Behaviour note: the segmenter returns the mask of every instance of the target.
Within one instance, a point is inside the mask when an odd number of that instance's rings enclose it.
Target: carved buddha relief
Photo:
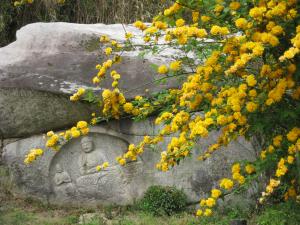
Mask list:
[[[103,199],[108,199],[112,197],[112,195],[116,193],[116,187],[118,187],[120,196],[124,193],[126,187],[120,189],[120,185],[121,186],[125,184],[124,177],[122,169],[118,166],[112,166],[106,169],[99,172],[96,170],[96,166],[99,165],[108,160],[105,154],[105,149],[95,147],[92,137],[83,137],[81,141],[81,152],[78,159],[78,164],[80,172],[80,176],[76,180],[76,184],[78,192],[82,195],[88,197]]]
[[[81,154],[79,158],[78,163],[80,169],[80,173],[82,176],[90,174],[97,173],[96,166],[103,163],[103,162],[107,161],[107,159],[103,153],[102,150],[98,149],[94,149],[94,144],[92,138],[86,136],[82,138],[81,143]]]
[[[51,163],[50,170],[51,187],[53,191],[53,201],[71,202],[80,201],[92,203],[117,203],[126,202],[132,195],[132,185],[135,185],[134,179],[140,171],[135,168],[141,163],[134,162],[127,166],[123,167],[114,162],[116,157],[124,153],[128,147],[127,141],[116,136],[111,135],[104,133],[92,133],[87,136],[85,136],[80,139],[75,139],[66,144],[61,151],[57,152]],[[111,162],[110,166],[100,171],[95,170],[97,166],[105,162]]]
[[[59,163],[56,166],[56,172],[54,178],[55,190],[56,196],[64,199],[72,196],[74,196],[75,192],[75,187],[73,183],[72,182],[71,178],[67,172],[63,170]]]

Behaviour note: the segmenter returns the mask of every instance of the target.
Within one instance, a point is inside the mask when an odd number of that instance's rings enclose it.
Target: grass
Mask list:
[[[248,220],[248,225],[296,225],[300,224],[300,204],[293,202],[287,202],[271,205],[267,205],[263,208],[250,211],[250,210],[243,211],[239,209],[228,208],[222,211],[224,213],[216,212],[213,217],[199,219],[194,216],[194,210],[190,210],[170,216],[154,216],[153,214],[137,210],[135,206],[120,207],[116,206],[109,206],[95,209],[79,208],[60,208],[43,204],[30,198],[23,200],[14,198],[7,195],[5,196],[0,194],[0,225],[74,225],[79,224],[79,219],[81,215],[88,213],[93,213],[93,219],[86,221],[85,225],[228,225],[232,219],[243,218]]]
[[[74,225],[78,224],[81,216],[88,213],[92,213],[93,218],[82,224],[87,225],[228,225],[232,219],[239,219],[243,218],[248,220],[248,225],[300,225],[300,204],[293,201],[290,201],[277,204],[270,204],[260,208],[252,209],[224,208],[219,212],[215,212],[212,217],[199,219],[194,216],[195,210],[189,209],[181,213],[170,216],[155,216],[151,213],[139,210],[138,204],[131,206],[124,206],[122,207],[113,205],[104,207],[93,208],[62,208],[42,203],[31,198],[23,199],[18,199],[9,194],[10,192],[7,186],[0,182],[0,225]],[[5,170],[2,170],[0,165],[0,171],[4,179],[6,174]]]

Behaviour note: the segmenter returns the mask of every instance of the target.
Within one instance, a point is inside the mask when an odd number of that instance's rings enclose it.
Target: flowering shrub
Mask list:
[[[125,33],[126,42],[118,43],[106,36],[101,36],[100,41],[108,46],[104,51],[108,60],[96,66],[98,73],[93,79],[93,83],[98,86],[109,73],[112,79],[112,89],[102,91],[103,115],[93,115],[92,126],[105,118],[119,119],[124,115],[129,115],[136,119],[142,119],[154,113],[158,114],[155,123],[165,125],[156,137],[145,136],[137,145],[131,144],[125,154],[118,157],[117,162],[123,165],[143,154],[146,146],[153,145],[163,141],[166,135],[179,133],[178,137],[173,137],[165,151],[161,152],[161,158],[156,166],[158,170],[168,171],[190,155],[194,145],[199,138],[207,137],[212,130],[222,130],[218,140],[202,154],[198,156],[199,160],[205,160],[238,137],[243,136],[248,138],[256,136],[260,143],[260,156],[253,162],[236,162],[232,167],[232,176],[223,178],[217,187],[213,187],[209,198],[200,200],[200,208],[195,215],[200,216],[212,216],[217,199],[238,188],[245,187],[253,180],[266,171],[271,171],[270,179],[259,201],[262,203],[268,199],[277,188],[283,191],[282,199],[299,199],[299,163],[300,140],[300,85],[299,54],[300,42],[299,5],[296,0],[243,0],[237,1],[179,0],[154,18],[151,25],[147,25],[140,21],[135,22],[134,26],[143,31],[144,48],[156,52],[160,45],[175,48],[182,52],[170,64],[157,65],[157,72],[164,80],[173,77],[180,77],[185,79],[180,88],[167,90],[154,94],[149,98],[138,96],[133,100],[127,101],[118,86],[121,75],[111,68],[121,60],[121,52],[134,47],[132,42],[133,34]],[[57,150],[65,141],[87,134],[88,124],[77,126],[60,135],[52,134],[46,145]],[[88,94],[90,102],[100,98],[89,91],[79,89],[70,100],[86,99]],[[204,112],[203,115],[196,114],[200,111]],[[39,153],[30,155],[38,156],[43,153]]]

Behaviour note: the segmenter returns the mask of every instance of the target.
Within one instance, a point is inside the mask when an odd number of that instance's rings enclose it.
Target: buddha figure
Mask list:
[[[82,176],[90,174],[97,173],[96,166],[103,163],[103,162],[107,161],[106,157],[103,154],[101,150],[94,149],[94,144],[91,138],[86,136],[82,138],[81,142],[81,146],[82,152],[79,158],[78,165],[79,163],[80,173]]]
[[[56,166],[56,172],[54,177],[55,189],[56,194],[60,197],[65,197],[74,195],[75,191],[75,188],[72,182],[71,178],[67,172],[63,170],[59,163]]]
[[[108,160],[105,154],[106,149],[100,148],[95,148],[93,141],[90,137],[85,136],[81,140],[81,151],[78,160],[79,173],[80,175],[76,180],[76,185],[79,195],[86,198],[108,200],[106,199],[114,198],[123,194],[125,188],[119,188],[124,186],[122,169],[118,166],[111,166],[107,168],[100,171],[100,172],[96,170],[97,165],[100,165]]]

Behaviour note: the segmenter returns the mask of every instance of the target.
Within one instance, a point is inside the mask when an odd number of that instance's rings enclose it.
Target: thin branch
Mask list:
[[[174,77],[177,77],[190,74],[194,72],[186,72],[188,73],[183,73],[170,76],[165,77],[158,79],[156,79],[152,81],[145,83],[133,89],[128,90],[123,92],[124,94],[130,92],[141,88],[147,86],[156,82],[158,82],[162,80]]]

